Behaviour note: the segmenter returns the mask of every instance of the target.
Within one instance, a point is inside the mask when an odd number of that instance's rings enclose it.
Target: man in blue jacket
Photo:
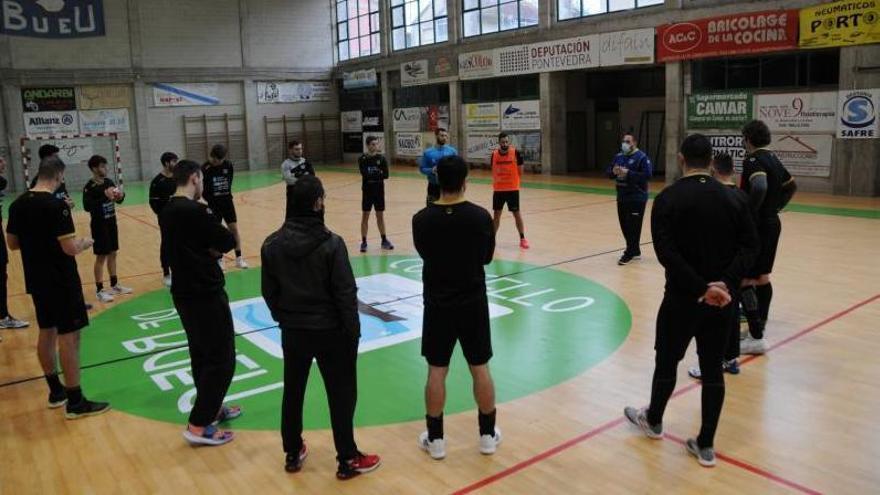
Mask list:
[[[420,165],[420,172],[428,177],[427,197],[426,201],[427,205],[433,204],[440,196],[440,188],[436,173],[436,166],[443,157],[459,155],[457,151],[453,146],[447,144],[449,137],[447,130],[439,126],[435,132],[436,145],[424,151]]]
[[[644,152],[637,148],[637,139],[630,133],[625,133],[622,138],[621,153],[617,154],[606,172],[610,178],[615,179],[617,192],[619,222],[627,245],[626,249],[618,261],[618,265],[625,265],[640,258],[640,238],[644,214],[648,197],[648,182],[652,175],[652,164],[649,158]]]

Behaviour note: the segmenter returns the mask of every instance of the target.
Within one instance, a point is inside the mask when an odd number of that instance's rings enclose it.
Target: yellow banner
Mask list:
[[[824,4],[802,9],[799,16],[800,22],[800,29],[799,46],[803,48],[816,48],[836,46],[846,46],[863,44],[880,43],[880,0],[858,0],[856,1],[843,1]]]
[[[93,85],[91,86],[80,86],[80,90],[79,109],[84,110],[113,109],[130,107],[132,99],[132,90],[130,86],[124,85]]]

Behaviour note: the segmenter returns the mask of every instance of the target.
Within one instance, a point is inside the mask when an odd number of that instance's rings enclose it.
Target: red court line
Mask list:
[[[821,495],[821,492],[809,488],[779,476],[748,463],[734,458],[718,452],[716,452],[716,457],[722,461],[740,468],[762,477],[806,494],[813,495]],[[676,436],[666,433],[664,437],[684,446],[685,440]]]
[[[538,462],[542,461],[621,424],[626,420],[622,416],[617,419],[605,423],[587,432],[499,472],[453,492],[453,495],[464,495],[475,491],[518,472]],[[777,349],[794,341],[862,307],[880,299],[880,294],[876,294],[810,326],[783,340],[769,347],[767,352]],[[780,478],[771,478],[772,474],[761,470],[744,462],[728,458],[724,460],[733,465],[786,484],[790,483],[805,490],[809,489]],[[695,382],[676,391],[671,397],[674,398],[700,387],[700,382]],[[759,356],[750,356],[742,360],[741,364],[747,364]],[[819,492],[808,491],[804,493],[817,493]]]

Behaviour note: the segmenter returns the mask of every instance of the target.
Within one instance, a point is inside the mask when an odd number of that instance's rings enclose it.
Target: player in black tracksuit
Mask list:
[[[384,181],[389,178],[389,168],[386,158],[378,152],[378,140],[375,136],[371,136],[366,139],[368,153],[359,157],[359,168],[362,179],[362,220],[361,227],[362,241],[360,247],[360,252],[367,252],[367,237],[369,216],[372,209],[376,210],[377,225],[381,236],[381,247],[385,250],[393,250],[395,246],[387,239],[384,219],[385,199]]]
[[[657,317],[655,349],[656,355],[650,405],[647,409],[625,408],[625,417],[651,438],[661,438],[663,413],[675,387],[678,363],[682,359],[691,340],[695,338],[703,378],[702,397],[702,426],[698,437],[686,441],[688,451],[696,456],[702,466],[715,465],[714,438],[725,394],[722,361],[733,309],[731,294],[753,262],[758,249],[754,223],[748,213],[748,205],[728,188],[708,175],[713,147],[705,136],[694,134],[685,139],[678,154],[684,176],[657,195],[652,209],[651,224],[655,251],[666,272],[665,294]]]
[[[225,222],[235,239],[235,246],[236,266],[243,269],[248,269],[248,265],[242,256],[240,235],[237,226],[237,217],[233,198],[232,187],[234,175],[234,166],[227,158],[227,150],[225,146],[217,144],[211,148],[209,161],[202,166],[204,185],[204,198],[215,216]],[[223,261],[221,257],[219,265],[223,266]]]
[[[14,329],[25,328],[29,326],[29,322],[16,319],[9,314],[7,299],[7,277],[8,254],[5,237],[3,233],[2,224],[2,199],[5,195],[4,192],[8,184],[7,180],[2,174],[0,177],[0,328]],[[4,158],[0,157],[0,174],[5,173],[6,169],[6,162]]]
[[[173,170],[178,160],[178,156],[174,153],[170,152],[164,152],[161,157],[162,171],[156,175],[150,183],[149,196],[149,203],[150,207],[159,220],[162,210],[176,190],[176,183],[173,176]],[[170,267],[168,259],[168,245],[163,236],[160,242],[160,261],[163,272],[164,284],[169,288],[171,284],[171,276]]]
[[[116,261],[119,247],[118,230],[114,204],[123,203],[125,195],[107,175],[107,160],[99,155],[93,155],[88,162],[88,166],[93,175],[92,179],[87,182],[83,190],[83,207],[90,215],[90,225],[92,237],[94,241],[93,250],[96,257],[94,268],[97,298],[101,302],[105,303],[114,301],[114,296],[130,294],[134,291],[130,288],[118,284]],[[110,288],[105,291],[103,283],[103,269],[105,262],[109,272],[110,280]]]
[[[65,201],[71,210],[75,207],[75,203],[70,196],[65,183],[62,181],[59,187],[54,191],[53,195],[58,199]],[[39,147],[38,154],[41,164],[44,159],[51,157],[57,157],[60,150],[57,146],[50,144],[46,144]],[[38,178],[35,176],[31,181],[29,188],[34,188]]]
[[[767,349],[764,332],[773,292],[770,277],[775,260],[779,240],[781,233],[781,222],[778,214],[790,201],[797,189],[795,181],[775,154],[765,148],[771,143],[771,134],[765,123],[757,119],[748,123],[743,129],[743,142],[748,154],[744,162],[740,188],[748,194],[750,207],[755,215],[758,235],[760,242],[760,251],[754,265],[747,275],[743,283],[742,298],[746,316],[749,322],[749,335],[741,344],[742,354],[763,354]]]

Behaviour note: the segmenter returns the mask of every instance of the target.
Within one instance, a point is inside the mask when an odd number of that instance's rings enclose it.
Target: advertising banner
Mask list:
[[[496,131],[500,128],[500,105],[498,102],[463,104],[463,111],[465,128],[469,130]]]
[[[193,84],[179,83],[170,84],[160,83],[153,83],[154,107],[193,106],[202,106],[219,105],[220,101],[218,97],[218,83],[197,83]]]
[[[130,132],[129,113],[127,108],[109,109],[80,111],[80,133],[125,133]]]
[[[691,129],[738,129],[753,118],[753,97],[751,92],[741,91],[743,92],[700,93],[688,96],[687,109],[687,121],[686,128]]]
[[[837,92],[822,92],[820,93],[801,93],[762,95],[756,95],[756,101],[755,118],[762,120],[767,124],[771,131],[835,133],[837,121]]]
[[[540,129],[540,100],[527,100],[525,101],[519,101],[501,102],[501,130],[515,130]]]
[[[103,0],[1,0],[0,9],[0,35],[40,38],[66,39],[105,36]]]
[[[74,87],[49,87],[47,88],[24,88],[21,90],[23,110],[25,112],[70,111],[76,109],[76,101]]]
[[[615,66],[635,64],[650,64],[654,63],[655,43],[655,32],[653,28],[600,34],[600,49],[599,60],[601,66]]]
[[[66,112],[27,112],[23,114],[25,131],[28,136],[51,136],[79,134],[79,116],[77,111],[68,111]]]
[[[857,0],[855,1],[843,1],[823,4],[810,7],[800,10],[800,31],[799,44],[801,48],[818,48],[838,46],[849,46],[863,44],[880,43],[880,0]]]
[[[359,109],[355,111],[350,111],[340,112],[341,126],[341,131],[344,133],[359,133],[363,130],[362,125],[362,113]]]
[[[131,107],[132,101],[132,90],[131,86],[125,85],[89,85],[79,87],[79,96],[78,109],[83,110],[114,109]]]
[[[330,101],[332,88],[330,82],[322,81],[290,82],[278,81],[272,81],[268,82],[257,82],[257,87],[258,103],[264,104],[275,103],[295,103],[315,101]]]
[[[838,108],[837,137],[845,139],[872,139],[878,137],[878,121],[880,117],[880,89],[840,91],[838,95]]]
[[[752,12],[663,25],[657,28],[657,58],[659,62],[666,62],[702,58],[759,53],[795,49],[798,43],[798,10],[780,10],[776,11]]]

